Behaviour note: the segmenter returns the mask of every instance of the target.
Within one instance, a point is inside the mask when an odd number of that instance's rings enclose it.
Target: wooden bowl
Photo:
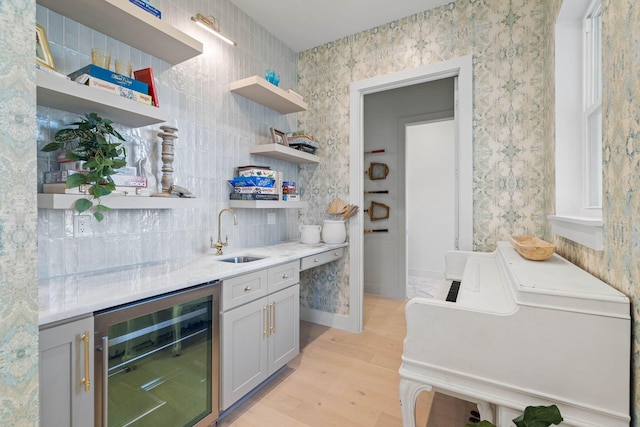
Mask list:
[[[540,261],[548,259],[554,253],[556,246],[533,236],[511,236],[510,241],[514,248],[520,255],[529,260]]]

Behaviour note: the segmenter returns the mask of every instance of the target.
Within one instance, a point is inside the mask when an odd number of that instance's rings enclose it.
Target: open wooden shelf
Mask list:
[[[282,89],[268,82],[264,79],[258,76],[253,76],[230,83],[230,90],[256,102],[284,114],[306,111],[308,105],[298,97],[289,93]]]
[[[264,201],[242,200],[230,200],[228,205],[232,208],[268,209],[279,208],[307,208],[307,202],[303,201]]]
[[[38,4],[118,40],[167,62],[174,65],[199,55],[203,52],[203,44],[199,41],[177,29],[164,20],[159,19],[127,0],[36,0]],[[166,14],[169,10],[160,10]]]
[[[168,121],[168,116],[159,108],[148,105],[114,94],[74,82],[51,74],[41,70],[36,69],[37,91],[37,104],[39,105],[76,113],[83,114],[88,111],[94,112],[103,117],[110,119],[115,123],[135,127],[140,127]]]
[[[317,155],[311,154],[282,145],[273,143],[274,144],[263,144],[250,147],[250,153],[260,155],[294,163],[302,164],[305,163],[319,163],[319,158]]]
[[[202,200],[195,198],[150,197],[135,196],[109,195],[102,197],[102,203],[112,209],[165,209],[188,208],[196,208],[202,206]],[[38,208],[43,209],[75,209],[75,204],[76,200],[86,197],[81,195],[38,193],[37,198]]]

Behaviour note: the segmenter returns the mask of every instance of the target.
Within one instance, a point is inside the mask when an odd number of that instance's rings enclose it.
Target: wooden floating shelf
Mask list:
[[[317,155],[311,154],[282,145],[273,143],[274,144],[263,144],[254,146],[250,148],[250,153],[260,155],[294,163],[302,164],[303,163],[319,163],[319,158]]]
[[[232,208],[270,209],[277,208],[307,208],[307,202],[303,201],[265,201],[243,200],[230,200],[228,205]]]
[[[41,5],[82,24],[169,63],[174,65],[199,55],[203,53],[203,44],[199,41],[172,26],[165,20],[159,19],[127,0],[35,0]]]
[[[76,113],[83,114],[88,111],[94,112],[101,116],[110,119],[115,123],[135,127],[139,127],[166,122],[169,118],[161,109],[148,105],[114,94],[74,82],[51,74],[41,70],[36,69],[37,91],[37,104],[39,105]]]
[[[306,111],[308,105],[298,97],[289,93],[282,89],[268,82],[264,79],[258,76],[254,76],[230,83],[230,90],[240,95],[279,112],[283,114]]]
[[[202,200],[195,198],[150,197],[133,196],[109,195],[102,197],[102,203],[112,209],[165,209],[188,208],[196,208],[202,206]],[[75,209],[75,201],[86,196],[79,195],[39,193],[37,197],[38,208],[43,209]]]

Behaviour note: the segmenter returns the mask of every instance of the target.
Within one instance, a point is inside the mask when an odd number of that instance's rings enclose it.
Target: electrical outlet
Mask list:
[[[268,212],[270,213],[267,213],[267,224],[270,225],[275,224],[276,222],[276,214],[272,212]]]
[[[91,215],[75,215],[74,218],[74,237],[83,237],[90,236],[90,225]]]

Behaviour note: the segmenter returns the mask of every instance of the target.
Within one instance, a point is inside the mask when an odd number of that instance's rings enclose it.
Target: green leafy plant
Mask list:
[[[530,406],[526,407],[523,414],[512,420],[517,427],[548,427],[551,425],[559,425],[563,420],[557,405],[551,405],[549,406]],[[494,424],[488,421],[483,421],[473,424],[467,424],[466,427],[496,427]]]
[[[103,213],[111,209],[101,203],[101,197],[109,194],[117,188],[111,177],[120,168],[126,166],[126,154],[124,146],[119,142],[111,142],[112,136],[121,141],[126,141],[111,125],[112,120],[100,118],[96,113],[89,113],[78,122],[72,123],[78,128],[67,128],[58,130],[54,137],[54,141],[43,147],[42,151],[47,152],[66,150],[65,158],[75,161],[83,161],[86,174],[73,174],[68,177],[66,183],[67,188],[73,188],[87,185],[90,198],[81,198],[76,201],[75,207],[78,212],[83,212],[95,207],[93,215],[100,222],[104,217]],[[97,205],[93,206],[93,200],[97,200]]]

